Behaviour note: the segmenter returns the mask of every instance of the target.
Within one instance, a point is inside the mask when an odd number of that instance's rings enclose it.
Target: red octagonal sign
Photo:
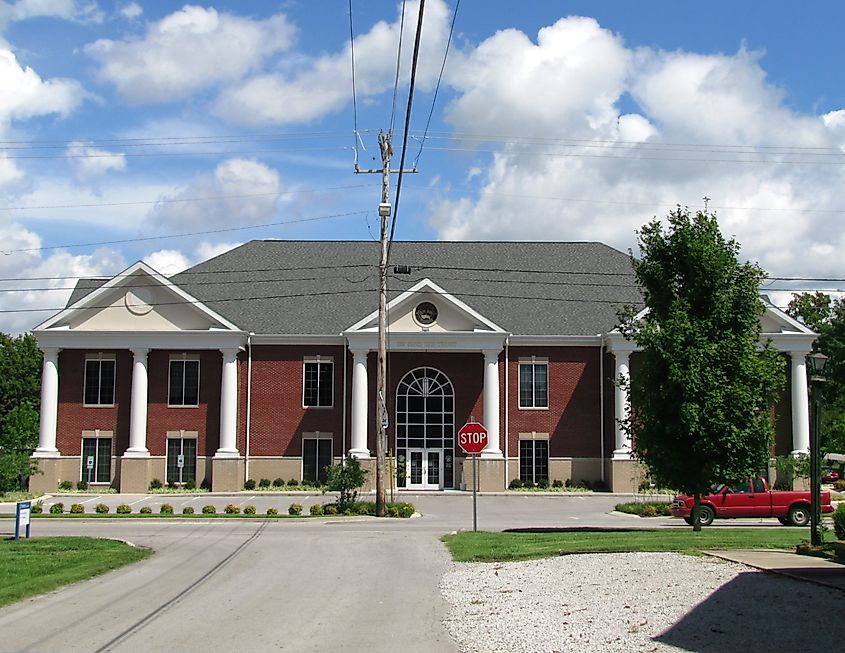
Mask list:
[[[488,434],[487,430],[481,423],[469,422],[458,431],[458,443],[465,453],[470,454],[478,454],[488,445]]]

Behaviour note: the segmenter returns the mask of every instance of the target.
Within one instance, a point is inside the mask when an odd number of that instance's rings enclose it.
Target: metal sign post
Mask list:
[[[19,540],[20,538],[21,527],[25,527],[25,537],[30,539],[31,501],[17,503],[16,511],[15,540]]]
[[[478,478],[478,454],[472,454],[473,462],[473,532],[477,532],[477,500]]]
[[[486,429],[482,424],[475,422],[471,416],[470,421],[461,428],[458,433],[458,444],[465,453],[472,455],[473,465],[473,531],[477,532],[477,502],[478,480],[478,454],[487,446],[488,440],[488,434]]]

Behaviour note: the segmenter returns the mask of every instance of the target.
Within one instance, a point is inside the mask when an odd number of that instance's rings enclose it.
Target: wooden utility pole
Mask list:
[[[387,281],[389,221],[391,214],[389,180],[391,172],[390,163],[393,154],[392,143],[392,133],[379,130],[378,139],[382,160],[382,169],[360,170],[356,164],[355,173],[382,173],[382,194],[379,206],[380,232],[379,289],[378,320],[378,337],[376,419],[376,512],[378,516],[386,516],[386,467],[387,433],[389,422],[386,400],[387,392],[387,347],[386,343],[387,329]],[[403,171],[409,173],[417,171],[415,169]]]

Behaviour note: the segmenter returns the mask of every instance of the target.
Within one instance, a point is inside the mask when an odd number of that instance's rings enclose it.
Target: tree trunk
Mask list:
[[[694,493],[693,497],[694,499],[694,504],[692,512],[693,528],[693,532],[701,532],[701,525],[699,520],[701,504],[701,497],[700,493]]]

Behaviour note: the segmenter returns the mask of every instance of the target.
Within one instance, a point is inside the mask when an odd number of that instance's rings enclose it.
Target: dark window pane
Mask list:
[[[99,367],[100,360],[87,360],[85,365],[84,394],[84,404],[99,404],[99,384],[100,382]]]
[[[181,439],[177,438],[169,438],[167,441],[167,458],[166,481],[168,483],[175,483],[179,482],[178,456],[181,451]]]
[[[533,482],[533,441],[529,440],[520,440],[519,445],[519,457],[520,479],[523,481],[528,481]]]
[[[168,401],[170,405],[178,406],[184,404],[184,361],[170,361],[169,396]]]
[[[184,361],[184,405],[191,406],[195,406],[199,404],[199,360],[193,360],[191,361]]]
[[[183,439],[183,447],[184,465],[182,471],[182,482],[184,483],[190,480],[196,480],[196,468],[197,464],[196,453],[196,439]]]
[[[325,482],[327,478],[326,468],[332,464],[332,440],[326,439],[317,440],[317,479],[321,482]]]
[[[540,441],[535,441],[534,456],[534,470],[535,482],[548,481],[548,441],[542,440]]]
[[[88,481],[95,482],[95,474],[93,469],[89,471],[87,468],[87,460],[89,456],[93,456],[96,464],[97,444],[97,438],[83,438],[81,469],[81,479],[87,482]]]
[[[312,481],[317,481],[317,439],[303,439],[303,480]]]
[[[533,365],[529,364],[520,364],[520,372],[519,376],[520,388],[520,396],[519,405],[522,407],[533,407]]]
[[[105,405],[109,405],[114,403],[115,367],[115,360],[100,360],[100,384],[99,403]]]
[[[320,406],[329,407],[333,404],[333,363],[321,363],[319,366],[319,391],[318,398]]]
[[[534,407],[548,407],[548,366],[545,364],[538,364],[534,366],[535,389],[534,390]]]

